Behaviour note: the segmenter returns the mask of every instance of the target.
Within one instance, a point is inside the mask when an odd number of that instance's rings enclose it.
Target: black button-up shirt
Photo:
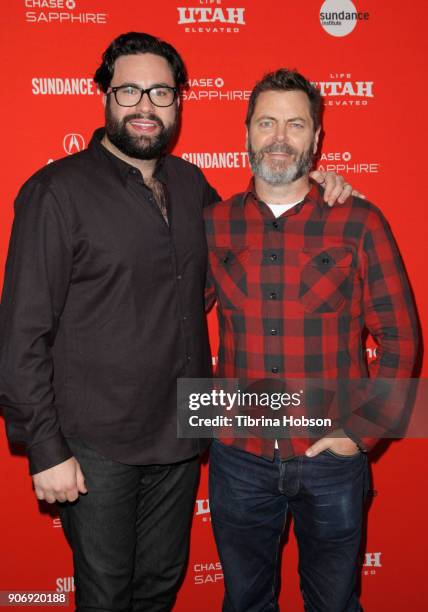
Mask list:
[[[203,299],[207,260],[202,208],[220,198],[197,167],[169,154],[161,160],[154,175],[165,187],[168,204],[168,226],[140,172],[106,150],[100,142],[104,131],[97,130],[87,150],[46,166],[27,181],[17,197],[0,313],[0,404],[4,407],[9,439],[27,444],[32,474],[57,464],[71,456],[66,437],[77,437],[109,458],[132,464],[170,463],[189,458],[200,451],[198,440],[176,439],[176,377],[205,377],[210,375],[210,355]]]

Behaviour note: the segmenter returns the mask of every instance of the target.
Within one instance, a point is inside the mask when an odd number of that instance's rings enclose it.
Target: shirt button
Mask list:
[[[272,261],[276,261],[278,257],[277,258],[277,254],[274,253],[270,255],[270,260]]]
[[[277,335],[277,333],[278,333],[276,329],[272,329],[270,333],[272,334],[270,335]]]
[[[191,360],[191,356],[189,355],[186,356],[187,361],[190,361]]]
[[[271,368],[271,372],[276,374],[277,372],[278,374],[278,367],[275,366]]]
[[[183,316],[182,319],[184,321],[186,321],[187,320],[187,316]]]
[[[176,278],[178,279],[176,280],[181,280],[182,279],[182,275],[180,274],[179,275],[178,274]]]
[[[277,294],[275,292],[271,292],[269,295],[269,299],[273,300],[277,299]]]
[[[276,220],[272,222],[272,226],[276,229],[280,226],[279,225],[277,221]]]

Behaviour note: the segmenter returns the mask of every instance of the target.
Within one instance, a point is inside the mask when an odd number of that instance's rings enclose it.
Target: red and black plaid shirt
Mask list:
[[[417,348],[417,324],[411,293],[401,260],[389,227],[382,214],[373,204],[358,198],[349,198],[347,203],[330,208],[323,200],[321,190],[314,185],[303,201],[276,219],[268,206],[257,198],[252,180],[247,191],[205,209],[205,221],[210,263],[211,298],[216,294],[220,339],[217,376],[221,378],[257,379],[276,378],[320,378],[411,377]],[[247,439],[224,440],[255,454],[273,458],[275,440]],[[279,440],[281,458],[302,454],[314,440],[295,438]],[[367,366],[363,337],[365,329],[369,331],[377,343],[377,358]],[[369,449],[377,440],[367,437],[359,440],[362,445]]]

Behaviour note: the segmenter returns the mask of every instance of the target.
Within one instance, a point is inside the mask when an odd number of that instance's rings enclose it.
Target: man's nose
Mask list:
[[[279,142],[284,142],[287,138],[287,126],[288,125],[279,123],[276,125],[275,134],[275,140]]]
[[[144,92],[143,96],[139,102],[136,107],[139,111],[144,112],[152,112],[155,107],[151,101],[149,97],[149,96],[148,92]]]

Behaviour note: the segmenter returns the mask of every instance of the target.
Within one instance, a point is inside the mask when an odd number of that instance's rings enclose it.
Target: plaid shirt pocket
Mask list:
[[[344,306],[346,300],[350,298],[353,254],[352,249],[345,247],[327,247],[323,249],[304,249],[299,255],[301,270],[299,294],[300,301],[306,311],[314,314],[335,313]]]
[[[209,250],[210,264],[213,276],[215,280],[217,296],[222,308],[231,309],[241,308],[247,297],[247,273],[245,265],[249,254],[249,247],[244,247],[235,249],[226,247],[224,248],[217,247]]]

